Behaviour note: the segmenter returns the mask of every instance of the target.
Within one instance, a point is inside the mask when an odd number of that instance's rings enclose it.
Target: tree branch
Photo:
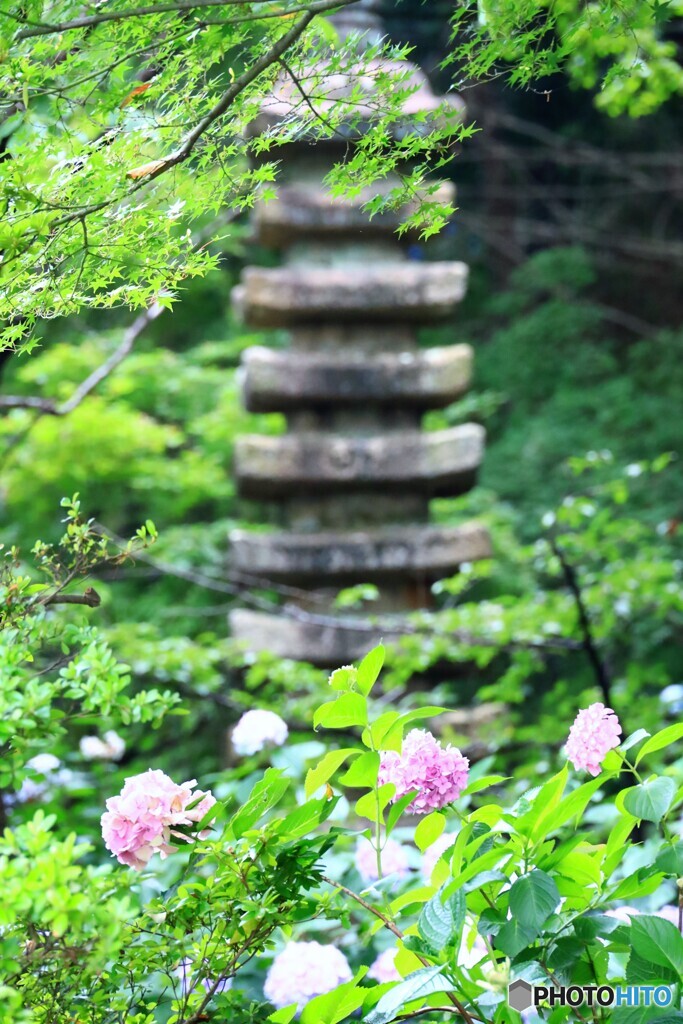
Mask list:
[[[31,23],[31,27],[23,29],[16,34],[15,40],[19,41],[34,37],[66,32],[78,29],[94,27],[103,23],[145,17],[165,13],[179,13],[202,8],[244,6],[244,0],[175,0],[171,2],[125,9],[121,11],[104,11],[94,15],[83,16],[69,21],[54,24],[44,23]],[[349,2],[357,2],[357,0],[339,0],[334,6],[343,6]],[[263,4],[270,0],[248,0],[253,4]],[[283,10],[283,16],[290,12]],[[11,18],[7,12],[0,12]]]
[[[17,408],[34,409],[44,414],[60,417],[72,412],[127,356],[140,335],[163,311],[163,307],[156,302],[137,317],[126,331],[122,342],[107,360],[92,372],[76,389],[68,400],[59,404],[50,399],[33,396],[0,396],[0,408],[12,409]]]
[[[60,604],[84,605],[90,607],[98,607],[101,603],[101,599],[95,588],[89,587],[81,594],[69,594],[55,593],[50,595],[44,600],[39,599],[36,603],[45,606]]]
[[[597,684],[601,691],[605,705],[611,708],[611,684],[606,667],[600,656],[593,633],[589,615],[584,600],[577,574],[574,568],[568,561],[564,553],[553,537],[549,542],[552,550],[560,564],[566,584],[573,596],[576,605],[579,623],[583,639],[583,646],[594,672]]]
[[[403,940],[404,934],[393,922],[380,911],[352,890],[340,883],[326,876],[322,876],[322,881],[339,890],[352,899],[380,920],[399,940]],[[470,1013],[453,993],[446,993],[457,1013],[469,1024],[483,1019]],[[425,967],[433,966],[425,958],[416,953],[417,957]]]

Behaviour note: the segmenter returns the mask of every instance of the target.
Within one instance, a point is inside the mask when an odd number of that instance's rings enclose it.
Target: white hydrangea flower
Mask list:
[[[88,760],[108,760],[117,761],[121,759],[126,749],[125,741],[113,730],[107,730],[102,739],[97,736],[86,736],[81,739],[79,745],[82,756]]]
[[[268,971],[264,987],[265,998],[278,1009],[297,1003],[299,1013],[314,997],[332,991],[343,983],[351,980],[353,976],[347,960],[343,953],[332,945],[323,945],[315,941],[303,942],[289,942],[282,952],[276,956]]]
[[[237,753],[244,756],[256,753],[268,746],[280,747],[284,744],[288,736],[288,727],[282,718],[272,711],[255,709],[247,712],[242,716],[234,728],[232,734],[233,747]]]

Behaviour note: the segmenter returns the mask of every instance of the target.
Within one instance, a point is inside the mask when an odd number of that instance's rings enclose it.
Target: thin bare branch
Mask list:
[[[94,370],[76,389],[67,401],[59,404],[50,399],[33,396],[0,396],[0,408],[10,409],[15,408],[35,409],[44,414],[60,417],[72,412],[126,357],[141,334],[163,311],[163,307],[156,302],[137,317],[126,331],[122,342],[106,361]]]

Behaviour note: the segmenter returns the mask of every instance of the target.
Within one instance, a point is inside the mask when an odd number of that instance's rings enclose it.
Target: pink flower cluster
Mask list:
[[[151,769],[144,773],[127,778],[120,795],[106,800],[107,811],[101,817],[102,834],[106,846],[119,861],[137,870],[143,870],[154,853],[158,851],[162,858],[173,852],[172,838],[191,841],[179,828],[197,824],[216,802],[212,794],[193,790],[196,779],[177,785],[163,771]],[[208,833],[202,832],[200,838]]]
[[[368,970],[367,977],[380,983],[386,983],[403,980],[396,967],[395,962],[396,956],[398,952],[396,948],[389,948],[382,952],[376,959]]]
[[[282,952],[275,957],[268,971],[264,987],[264,994],[267,1000],[278,1009],[297,1003],[299,1013],[313,997],[332,991],[339,985],[352,979],[352,973],[346,957],[334,946],[321,944],[315,941],[304,942],[289,942]]]
[[[379,784],[393,783],[396,788],[392,803],[411,791],[417,791],[417,795],[407,809],[409,813],[424,814],[441,808],[457,799],[468,782],[469,760],[450,744],[445,747],[430,733],[424,730],[414,729],[405,737],[401,753],[391,751],[382,753],[378,775]]]
[[[406,849],[396,840],[388,838],[381,849],[381,858],[382,872],[384,876],[395,875],[401,879],[409,873],[408,857]],[[368,882],[375,881],[379,878],[377,866],[376,848],[367,838],[361,838],[357,845],[355,856],[355,865],[363,881]]]
[[[577,770],[584,769],[594,776],[599,776],[601,769],[601,762],[609,751],[619,745],[622,728],[615,713],[600,702],[596,702],[578,713],[570,731],[566,746],[567,757]]]

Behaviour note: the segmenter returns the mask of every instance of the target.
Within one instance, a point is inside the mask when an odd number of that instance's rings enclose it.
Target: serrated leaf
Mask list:
[[[439,892],[425,904],[419,917],[417,926],[420,936],[437,954],[455,941],[459,937],[465,919],[466,905],[464,893],[460,890],[443,902],[442,897],[443,893]]]
[[[543,871],[536,869],[518,878],[511,887],[509,897],[509,905],[513,918],[519,920],[521,924],[533,929],[540,930],[543,924],[556,909],[560,901],[560,895],[556,884],[552,878]]]
[[[380,1000],[377,1005],[365,1018],[365,1024],[388,1024],[395,1019],[401,1009],[406,1005],[418,999],[427,997],[437,992],[447,992],[453,990],[453,983],[443,976],[444,966],[435,966],[421,969],[413,973],[401,982],[393,986]]]

